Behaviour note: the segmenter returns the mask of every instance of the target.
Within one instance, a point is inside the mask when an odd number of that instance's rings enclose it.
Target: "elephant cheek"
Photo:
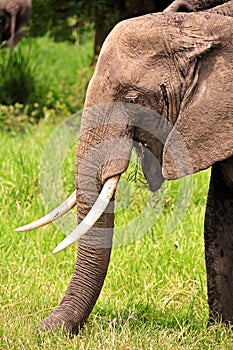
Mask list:
[[[157,159],[151,151],[147,149],[144,149],[142,160],[142,169],[145,177],[148,183],[150,191],[154,192],[158,190],[162,185],[165,179],[162,174],[162,169],[161,165]]]

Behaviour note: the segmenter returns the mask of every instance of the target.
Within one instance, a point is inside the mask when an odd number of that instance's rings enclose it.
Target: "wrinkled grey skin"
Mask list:
[[[165,11],[166,12],[194,12],[206,10],[216,7],[225,3],[229,2],[231,0],[175,0],[170,6],[169,5]]]
[[[134,141],[140,142],[143,148],[142,163],[144,172],[151,190],[155,191],[159,188],[164,179],[175,179],[213,166],[205,223],[205,232],[210,320],[221,319],[225,322],[233,322],[233,251],[233,205],[232,201],[233,187],[233,132],[232,99],[233,21],[231,17],[206,12],[194,13],[170,13],[152,14],[119,23],[110,34],[104,44],[92,79],[88,88],[77,151],[76,175],[77,203],[79,220],[83,219],[95,201],[106,179],[124,172],[127,168]],[[99,295],[106,275],[110,257],[114,222],[114,202],[112,201],[106,211],[91,230],[79,242],[75,270],[65,295],[56,310],[41,323],[40,327],[55,331],[58,327],[63,327],[70,333],[77,334],[89,315]],[[132,102],[136,104],[136,109],[129,108],[125,102]],[[170,127],[163,129],[164,125],[163,121],[169,121]],[[154,124],[160,129],[158,136],[154,131]],[[155,113],[143,113],[145,107]],[[158,114],[162,118],[157,122]]]
[[[24,27],[28,24],[31,14],[32,8],[32,0],[0,0],[0,38],[2,42],[7,41],[7,46],[12,47],[19,41],[20,41],[23,36],[23,31]]]
[[[229,0],[231,1],[228,1],[224,4],[218,6],[214,8],[208,10],[207,12],[210,13],[216,13],[227,16],[233,16],[232,1],[233,0]]]
[[[176,0],[163,12],[183,12],[187,13],[192,12],[197,12],[205,10],[206,11],[212,13],[216,13],[228,16],[232,16],[232,0],[218,0],[204,1],[198,0],[194,1],[190,0]],[[214,4],[214,7],[211,5]]]

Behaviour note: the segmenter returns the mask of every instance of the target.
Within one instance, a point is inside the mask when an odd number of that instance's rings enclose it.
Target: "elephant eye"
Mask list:
[[[124,103],[127,103],[136,104],[137,102],[138,95],[134,93],[128,93],[124,98]]]
[[[136,99],[132,98],[125,98],[124,102],[127,103],[136,104]]]

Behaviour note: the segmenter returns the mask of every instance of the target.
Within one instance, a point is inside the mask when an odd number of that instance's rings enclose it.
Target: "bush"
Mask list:
[[[16,132],[21,131],[28,127],[29,124],[33,124],[35,123],[35,119],[27,115],[28,110],[27,106],[17,103],[14,105],[9,105],[11,106],[4,105],[0,105],[0,128],[7,131],[12,131]]]
[[[88,36],[85,43],[72,45],[67,43],[56,43],[47,36],[46,37],[27,40],[22,40],[13,50],[5,49],[0,50],[0,73],[1,77],[0,86],[0,127],[9,130],[16,130],[24,128],[28,119],[31,124],[42,118],[53,119],[59,116],[67,117],[69,115],[82,109],[86,87],[92,73],[90,66],[92,55],[93,45],[91,40]]]
[[[22,104],[26,104],[30,102],[34,99],[37,94],[36,90],[37,88],[35,78],[36,74],[36,68],[32,61],[30,56],[31,51],[29,46],[25,51],[25,46],[22,50],[22,45],[18,45],[17,47],[11,50],[4,48],[0,51],[0,73],[1,77],[0,86],[0,103],[6,105],[12,105],[17,102]]]
[[[53,93],[49,91],[49,86],[47,81],[41,75],[40,57],[35,54],[35,47],[32,47],[30,42],[24,41],[17,45],[14,49],[10,50],[6,48],[2,48],[0,51],[0,73],[1,77],[0,86],[0,126],[4,125],[4,129],[18,131],[19,129],[23,129],[27,122],[32,123],[48,114],[48,109],[52,109],[50,116],[54,114],[53,108],[58,106],[62,109],[66,108],[57,102],[59,96],[53,96]]]

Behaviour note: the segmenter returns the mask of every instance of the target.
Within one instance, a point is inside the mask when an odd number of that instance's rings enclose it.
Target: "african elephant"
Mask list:
[[[31,15],[32,7],[32,0],[0,0],[0,31],[1,35],[0,40],[3,42],[7,41],[8,47],[13,47],[23,36],[23,29],[28,23]]]
[[[205,243],[210,320],[220,319],[225,322],[233,322],[233,131],[232,72],[233,50],[233,18],[206,11],[197,13],[156,13],[120,22],[108,36],[102,48],[95,71],[87,90],[77,150],[76,173],[76,199],[73,195],[54,213],[37,222],[18,229],[18,231],[37,227],[53,220],[65,212],[77,202],[79,227],[54,250],[59,251],[79,238],[76,267],[65,295],[60,304],[52,314],[42,321],[40,327],[52,330],[62,326],[70,332],[76,334],[86,321],[100,293],[107,271],[111,252],[114,222],[114,193],[121,174],[127,169],[132,149],[135,143],[142,158],[143,171],[152,192],[157,190],[165,179],[172,180],[197,172],[212,166],[212,172],[205,216]]]

